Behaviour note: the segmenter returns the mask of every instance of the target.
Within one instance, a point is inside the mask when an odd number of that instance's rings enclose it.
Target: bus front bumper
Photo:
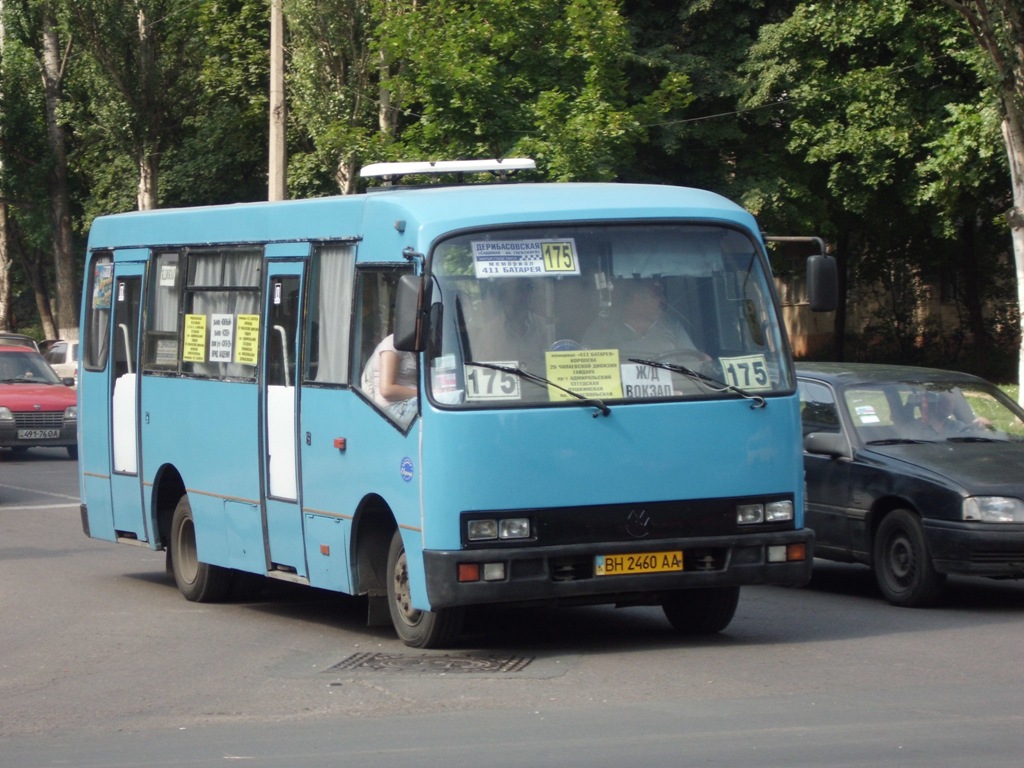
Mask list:
[[[428,550],[423,553],[428,598],[432,610],[460,606],[503,603],[532,604],[657,604],[661,594],[681,589],[762,584],[800,586],[810,580],[813,556],[813,532],[809,529],[793,531],[623,543],[568,545],[552,547],[498,548],[450,551]],[[598,559],[641,554],[670,555],[682,552],[682,569],[661,572],[598,574]]]

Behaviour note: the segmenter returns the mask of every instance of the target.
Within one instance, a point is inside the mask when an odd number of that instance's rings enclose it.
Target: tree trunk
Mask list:
[[[43,7],[42,23],[43,51],[43,81],[45,93],[47,136],[53,163],[49,176],[49,184],[53,233],[52,247],[55,270],[57,309],[57,334],[60,338],[78,339],[78,308],[77,273],[73,251],[65,133],[58,114],[62,98],[63,62],[52,9],[48,4]]]
[[[12,330],[10,313],[12,294],[11,290],[10,273],[12,261],[10,254],[8,235],[8,205],[0,199],[0,330]]]
[[[1021,321],[1021,345],[1019,354],[1018,383],[1024,383],[1024,125],[1018,115],[1010,111],[1003,122],[1003,132],[1010,166],[1013,201],[1013,208],[1006,214],[1011,233],[1016,270],[1018,299]],[[1024,386],[1017,398],[1024,404]]]

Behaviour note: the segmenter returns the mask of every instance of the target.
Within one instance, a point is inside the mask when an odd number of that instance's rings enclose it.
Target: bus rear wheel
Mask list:
[[[217,602],[225,599],[231,584],[231,570],[201,562],[198,558],[194,520],[187,495],[183,495],[177,505],[172,518],[169,550],[172,570],[178,589],[187,600],[194,602]]]
[[[738,603],[740,592],[740,586],[699,588],[675,591],[663,598],[662,605],[666,617],[677,632],[684,635],[695,636],[715,634],[725,629],[733,619]]]
[[[407,646],[419,648],[434,648],[447,646],[455,640],[462,630],[464,611],[460,608],[451,608],[434,611],[425,611],[414,608],[412,602],[407,560],[401,533],[397,529],[393,535],[388,554],[387,577],[388,604],[392,622],[399,637]]]

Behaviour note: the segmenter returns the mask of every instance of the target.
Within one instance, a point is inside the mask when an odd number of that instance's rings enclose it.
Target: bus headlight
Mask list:
[[[477,541],[488,540],[497,538],[497,520],[489,519],[491,520],[469,520],[467,526],[467,536],[470,541]]]
[[[770,523],[777,522],[788,522],[794,520],[794,506],[792,501],[786,500],[767,503],[765,506],[765,521]]]
[[[760,504],[744,504],[737,506],[737,524],[742,525],[750,525],[764,522],[764,505]]]
[[[991,497],[970,497],[964,500],[962,508],[962,514],[965,521],[993,523],[1024,523],[1024,501],[1013,497]]]
[[[531,527],[529,518],[502,518],[498,519],[486,519],[468,520],[467,525],[467,537],[469,541],[506,540],[512,540],[527,539],[531,537]]]
[[[736,509],[736,519],[738,525],[750,525],[762,523],[771,523],[788,522],[794,520],[794,506],[791,500],[780,500],[763,504],[758,503],[738,505]]]
[[[498,535],[499,539],[525,539],[530,538],[531,532],[530,522],[528,518],[507,518],[498,521]]]

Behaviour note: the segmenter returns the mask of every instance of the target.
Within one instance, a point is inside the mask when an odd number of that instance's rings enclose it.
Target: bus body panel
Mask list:
[[[170,465],[179,473],[189,496],[194,516],[200,560],[211,564],[251,570],[255,552],[263,559],[262,526],[257,526],[262,495],[260,474],[258,389],[255,383],[214,381],[197,379],[144,375],[142,386],[142,463],[145,483],[152,487],[159,471]],[[220,428],[216,424],[228,424],[231,428]]]
[[[425,527],[424,546],[428,549],[456,549],[462,545],[456,513],[467,510],[548,508],[790,493],[796,488],[797,527],[802,527],[802,469],[797,462],[800,430],[794,397],[771,398],[763,409],[753,409],[741,399],[704,403],[679,419],[678,404],[653,404],[611,407],[611,416],[592,418],[593,408],[582,405],[540,412],[532,409],[428,414],[424,417],[423,500],[431,523]],[[708,440],[707,435],[735,435],[731,441]]]

